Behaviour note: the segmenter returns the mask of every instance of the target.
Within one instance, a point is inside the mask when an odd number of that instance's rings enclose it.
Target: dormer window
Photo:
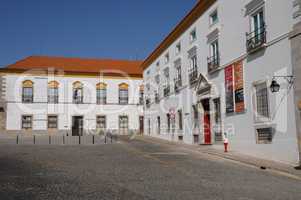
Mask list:
[[[167,64],[169,62],[170,58],[169,54],[168,52],[165,56],[165,64]]]
[[[218,16],[218,11],[216,10],[214,11],[210,14],[210,20],[209,18],[210,22],[210,25],[213,25],[217,23],[219,19]]]
[[[190,34],[190,42],[194,42],[197,38],[196,33],[196,29],[195,29],[191,31]]]
[[[181,43],[179,42],[176,46],[176,54],[179,54],[181,51]]]

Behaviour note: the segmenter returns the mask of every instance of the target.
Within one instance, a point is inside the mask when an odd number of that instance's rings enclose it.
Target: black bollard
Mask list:
[[[51,143],[51,136],[49,134],[49,146]]]
[[[16,144],[19,144],[19,135],[17,135],[16,142]]]
[[[65,143],[65,136],[63,134],[63,146]]]
[[[33,139],[33,144],[37,143],[36,142],[36,140],[34,139],[36,139],[34,134]]]
[[[92,140],[94,142],[92,142],[94,146],[95,142],[95,135],[93,135]]]

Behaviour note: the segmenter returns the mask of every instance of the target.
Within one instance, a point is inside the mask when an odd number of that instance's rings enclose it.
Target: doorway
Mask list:
[[[141,136],[144,132],[144,118],[145,117],[141,116],[139,118],[139,129]]]
[[[210,110],[210,101],[209,99],[205,99],[201,101],[204,111],[203,123],[204,135],[204,143],[207,144],[211,144],[211,127]]]
[[[73,116],[72,119],[72,136],[82,136],[83,134],[83,116]]]

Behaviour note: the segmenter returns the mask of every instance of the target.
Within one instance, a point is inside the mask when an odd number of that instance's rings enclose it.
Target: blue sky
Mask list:
[[[144,59],[186,14],[193,6],[196,2],[196,0],[99,0],[0,0],[0,67],[13,63],[18,60],[31,55],[40,55],[97,58],[137,59]]]

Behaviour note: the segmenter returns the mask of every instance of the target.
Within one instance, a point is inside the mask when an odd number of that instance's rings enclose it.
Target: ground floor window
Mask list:
[[[55,115],[49,115],[48,118],[47,122],[48,120],[48,129],[57,129],[58,127],[58,117]]]
[[[23,115],[21,119],[22,123],[21,121],[22,125],[22,129],[32,129],[32,116],[28,115]]]
[[[127,131],[129,127],[128,126],[128,116],[119,116],[119,129],[122,131]]]
[[[268,90],[266,82],[263,82],[255,85],[256,105],[255,110],[256,108],[256,117],[259,118],[269,118],[269,105],[268,94]]]
[[[272,143],[273,135],[273,128],[269,128],[271,127],[267,128],[260,128],[256,130],[257,138],[257,144],[268,144]]]
[[[96,128],[99,129],[106,129],[106,116],[97,116],[96,119]]]

